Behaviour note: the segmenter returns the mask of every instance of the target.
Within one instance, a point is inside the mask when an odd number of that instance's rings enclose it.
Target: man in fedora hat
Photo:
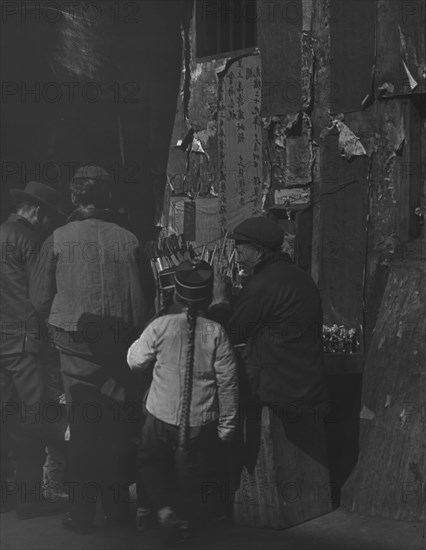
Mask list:
[[[15,211],[0,227],[1,255],[0,288],[1,309],[0,316],[1,330],[0,337],[0,382],[2,422],[1,469],[2,506],[8,508],[12,499],[17,498],[16,510],[19,518],[24,519],[40,515],[42,511],[40,492],[45,443],[42,435],[40,411],[43,401],[43,375],[41,355],[43,346],[40,319],[29,298],[29,284],[43,235],[58,216],[56,191],[47,185],[31,180],[23,190],[13,188],[10,192],[15,202]],[[16,483],[5,483],[11,472],[7,472],[8,456],[12,441],[14,441],[17,461],[16,474]]]

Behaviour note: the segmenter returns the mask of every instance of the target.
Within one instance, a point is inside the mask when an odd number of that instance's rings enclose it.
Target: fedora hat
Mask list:
[[[25,200],[37,205],[42,206],[54,213],[62,214],[59,210],[57,205],[58,199],[57,192],[49,186],[35,181],[30,181],[25,187],[24,189],[11,189],[10,192],[11,196],[16,200]]]

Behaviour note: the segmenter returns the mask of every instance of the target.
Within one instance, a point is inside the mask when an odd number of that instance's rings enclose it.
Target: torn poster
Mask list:
[[[261,64],[259,55],[249,55],[239,59],[229,66],[226,72],[220,73],[219,90],[218,115],[219,188],[219,224],[221,229],[231,229],[244,219],[253,215],[260,214],[262,205],[262,123],[260,115],[261,93]]]
[[[219,61],[207,61],[200,63],[195,63],[192,68],[191,73],[191,82],[190,87],[191,91],[188,104],[188,118],[194,128],[200,129],[208,126],[209,121],[214,120],[216,116],[218,96],[218,81],[216,71],[219,65]]]
[[[363,145],[360,140],[350,129],[347,125],[340,121],[337,120],[333,121],[339,132],[339,147],[343,157],[347,160],[351,160],[353,157],[360,156],[366,156],[367,153]]]
[[[268,136],[264,142],[270,162],[264,165],[264,181],[270,181],[273,188],[278,189],[301,186],[310,184],[312,180],[312,173],[313,159],[310,118],[305,113],[301,112],[296,114],[283,116],[276,121],[270,121]]]
[[[286,162],[284,174],[285,185],[288,186],[308,185],[312,180],[312,171],[313,157],[311,139],[311,131],[309,117],[305,114],[300,122],[300,135],[288,135],[286,141]]]

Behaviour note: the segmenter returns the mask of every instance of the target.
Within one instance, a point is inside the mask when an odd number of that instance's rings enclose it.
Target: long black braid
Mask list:
[[[187,448],[189,432],[189,421],[192,397],[193,377],[195,342],[195,332],[197,317],[197,306],[190,303],[187,312],[188,334],[188,347],[184,383],[182,410],[179,424],[178,443],[178,448]]]

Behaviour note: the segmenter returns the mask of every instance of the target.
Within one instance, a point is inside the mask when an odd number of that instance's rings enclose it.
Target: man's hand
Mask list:
[[[213,295],[213,299],[212,304],[217,303],[229,301],[231,296],[232,288],[232,284],[230,278],[221,273],[219,266],[216,265],[214,269],[214,278]]]

